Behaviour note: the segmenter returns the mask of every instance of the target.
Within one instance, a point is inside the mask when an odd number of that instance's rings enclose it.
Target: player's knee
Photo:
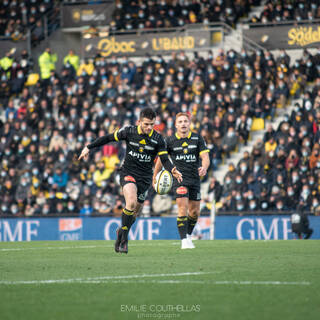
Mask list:
[[[198,218],[200,213],[198,209],[196,208],[192,208],[190,209],[189,210],[189,215],[190,217],[195,219]]]
[[[199,213],[195,211],[189,211],[189,216],[194,219],[197,219],[199,215]]]
[[[187,214],[188,208],[188,207],[184,205],[180,205],[179,207],[178,205],[178,215],[181,216],[185,216]]]
[[[136,202],[133,198],[132,200],[127,201],[126,206],[127,209],[131,211],[134,211],[136,209],[137,205],[137,200]]]

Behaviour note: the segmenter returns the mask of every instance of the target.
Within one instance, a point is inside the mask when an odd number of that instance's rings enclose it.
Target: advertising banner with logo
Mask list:
[[[281,49],[302,49],[306,48],[319,47],[320,43],[320,24],[304,24],[302,25],[287,25],[283,26],[279,25],[271,27],[256,27],[248,29],[243,31],[244,36],[252,40],[258,44],[266,49],[270,50]]]
[[[0,241],[22,241],[45,240],[114,240],[116,231],[122,221],[118,218],[90,217],[85,218],[52,218],[0,219]],[[291,231],[290,215],[282,215],[257,216],[217,216],[215,227],[215,239],[264,240],[292,239],[294,237]],[[133,226],[129,233],[130,240],[151,240],[180,239],[177,230],[175,217],[152,217],[148,218],[139,218]],[[210,217],[201,217],[194,231],[194,235],[200,239],[209,239]],[[310,227],[315,229],[311,239],[320,239],[320,217],[310,216]]]
[[[64,4],[62,7],[62,28],[75,28],[85,26],[103,26],[107,25],[109,16],[112,12],[111,8],[112,2],[110,3],[85,4],[87,3],[74,5],[75,4]]]
[[[192,31],[185,32],[171,32],[138,34],[118,35],[102,38],[82,39],[82,56],[85,58],[95,57],[98,53],[105,58],[113,55],[120,56],[145,56],[147,53],[151,55],[161,54],[184,50],[185,51],[205,48],[209,48],[211,44],[210,36],[211,32],[203,30]]]

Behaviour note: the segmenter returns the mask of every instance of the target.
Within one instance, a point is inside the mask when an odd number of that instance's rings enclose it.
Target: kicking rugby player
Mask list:
[[[152,169],[154,160],[158,154],[164,166],[178,181],[182,182],[182,174],[172,164],[169,158],[164,138],[157,132],[153,130],[156,118],[156,114],[152,108],[145,108],[140,113],[138,126],[127,126],[115,131],[114,133],[99,138],[84,148],[79,156],[79,160],[88,156],[91,149],[102,146],[110,142],[123,140],[126,141],[126,153],[125,158],[120,170],[120,183],[123,190],[125,201],[125,207],[122,214],[122,225],[117,231],[117,238],[115,244],[115,252],[128,253],[128,234],[130,229],[141,209],[145,200],[150,186],[152,182]]]

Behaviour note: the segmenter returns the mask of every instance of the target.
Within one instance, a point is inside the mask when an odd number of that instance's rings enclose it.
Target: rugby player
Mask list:
[[[123,140],[126,141],[126,153],[125,158],[120,170],[120,183],[123,190],[125,201],[125,207],[122,213],[122,222],[121,227],[117,231],[117,238],[115,244],[115,252],[128,253],[128,234],[130,229],[142,207],[152,181],[152,174],[154,159],[159,156],[164,166],[178,181],[182,182],[182,174],[172,164],[169,158],[164,138],[157,132],[153,130],[156,118],[156,114],[152,108],[144,108],[141,112],[139,117],[138,126],[127,126],[115,131],[113,134],[109,134],[98,138],[90,144],[83,148],[79,160],[88,156],[91,149],[101,146],[110,142]]]
[[[176,168],[183,174],[183,181],[174,179],[173,190],[178,208],[177,225],[181,240],[181,249],[193,249],[194,245],[191,239],[191,235],[200,214],[200,202],[201,198],[200,187],[200,177],[205,175],[210,164],[209,155],[209,151],[202,136],[196,133],[191,132],[190,127],[190,119],[187,113],[180,112],[176,115],[175,124],[176,131],[175,135],[167,138],[167,149],[171,159]],[[158,159],[155,166],[153,178],[154,182],[157,174],[162,168],[162,159]]]

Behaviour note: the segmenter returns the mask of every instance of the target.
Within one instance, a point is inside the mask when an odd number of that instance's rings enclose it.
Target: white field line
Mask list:
[[[114,247],[113,243],[112,245],[105,245],[97,246],[99,245],[85,246],[72,246],[52,247],[36,247],[16,248],[0,248],[0,252],[16,251],[37,250],[60,250],[77,249],[81,249],[102,248],[109,248]],[[145,244],[138,244],[134,243],[136,244],[130,244],[130,247],[135,247],[156,246],[168,246],[168,244],[161,243],[157,243],[153,244],[152,243],[148,244],[144,243]],[[171,245],[180,245],[180,243],[174,242],[169,244]]]
[[[98,284],[103,283],[146,283],[169,284],[188,284],[186,283],[192,284],[215,285],[269,285],[282,286],[289,285],[304,286],[308,286],[312,284],[306,281],[298,282],[293,282],[271,281],[216,281],[194,280],[136,280],[132,281],[128,280],[106,280],[96,281],[98,280],[93,281],[84,281],[81,283],[90,283],[94,284],[94,283]]]
[[[212,274],[221,273],[218,271],[216,272],[186,272],[182,273],[160,274],[144,274],[116,276],[107,276],[88,278],[74,278],[68,279],[34,280],[24,280],[12,281],[0,280],[0,285],[7,285],[28,284],[42,284],[65,283],[77,283],[86,282],[100,283],[103,281],[113,280],[132,279],[150,278],[165,277],[188,276],[194,276]]]
[[[122,283],[129,284],[127,283],[157,284],[189,284],[212,285],[223,285],[266,286],[308,286],[312,284],[307,281],[296,282],[282,281],[232,281],[188,280],[156,280],[150,279],[144,280],[139,278],[158,277],[183,276],[190,275],[197,275],[210,274],[208,273],[178,273],[176,274],[151,274],[124,276],[111,276],[92,278],[63,279],[57,280],[42,280],[20,281],[0,281],[0,285],[30,285],[53,284],[75,283],[90,284],[113,284]]]

